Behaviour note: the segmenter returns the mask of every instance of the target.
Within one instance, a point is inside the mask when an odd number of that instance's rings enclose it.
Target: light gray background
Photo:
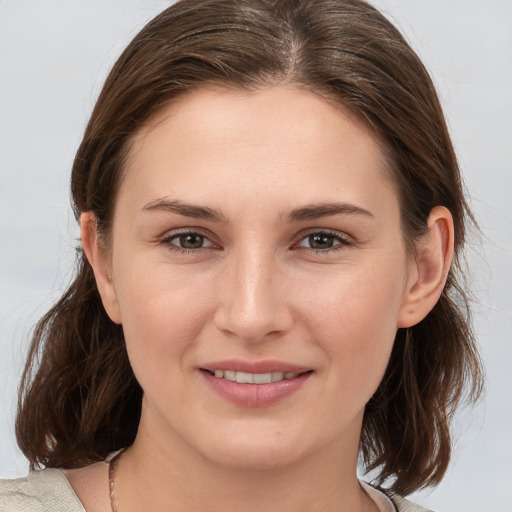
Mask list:
[[[13,425],[16,388],[32,324],[59,295],[71,275],[78,230],[69,207],[68,178],[71,162],[89,114],[107,72],[124,46],[151,17],[167,6],[170,2],[151,0],[0,0],[0,415],[0,476],[12,477],[26,473],[26,463],[14,444]],[[456,429],[460,435],[452,465],[443,483],[435,492],[416,494],[415,499],[441,512],[512,512],[512,440],[512,377],[512,218],[511,214],[512,168],[512,0],[374,0],[376,4],[401,27],[430,70],[439,89],[475,211],[486,237],[473,243],[468,255],[477,302],[475,318],[476,328],[488,374],[486,401],[473,411],[463,411],[456,419]]]

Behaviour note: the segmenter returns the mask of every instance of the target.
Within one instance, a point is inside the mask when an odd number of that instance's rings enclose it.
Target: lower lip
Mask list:
[[[312,372],[303,373],[292,379],[286,379],[276,382],[264,384],[244,384],[213,376],[208,371],[201,370],[200,372],[214,391],[221,396],[237,406],[251,408],[259,408],[268,406],[278,402],[298,391],[312,374]]]

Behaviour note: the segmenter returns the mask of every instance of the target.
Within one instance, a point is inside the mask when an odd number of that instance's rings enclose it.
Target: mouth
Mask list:
[[[297,365],[289,362],[270,359],[256,361],[236,358],[213,362],[206,362],[199,368],[200,372],[210,389],[223,399],[239,407],[252,408],[261,408],[276,404],[296,393],[309,381],[314,372],[311,368]]]
[[[304,374],[313,372],[311,370],[303,372],[290,372],[278,371],[263,373],[250,373],[239,371],[215,369],[201,369],[204,371],[217,378],[239,383],[240,384],[268,384],[285,380],[292,380]]]

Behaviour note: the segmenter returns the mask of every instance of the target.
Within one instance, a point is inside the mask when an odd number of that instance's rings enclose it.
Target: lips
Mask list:
[[[290,380],[297,377],[301,373],[293,372],[278,372],[256,373],[252,373],[229,370],[217,370],[207,369],[208,372],[218,378],[223,378],[233,382],[244,384],[268,384],[272,382],[278,382],[285,379]]]
[[[298,391],[312,374],[313,370],[303,367],[277,361],[262,361],[256,362],[236,360],[227,360],[207,364],[200,368],[202,374],[212,389],[223,398],[238,406],[245,407],[266,407],[282,400]]]
[[[262,374],[278,372],[287,373],[301,373],[312,370],[310,368],[276,360],[267,360],[253,361],[237,359],[228,359],[220,361],[209,362],[202,365],[202,369],[214,371],[217,370],[240,372],[255,374]]]

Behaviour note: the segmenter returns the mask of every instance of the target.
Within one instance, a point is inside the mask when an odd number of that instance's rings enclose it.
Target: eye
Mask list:
[[[335,250],[341,248],[341,246],[346,246],[350,245],[350,241],[346,238],[338,234],[331,233],[331,232],[320,231],[311,233],[299,241],[298,246],[318,251],[322,251]]]
[[[183,250],[190,251],[213,247],[214,245],[207,237],[199,233],[195,232],[183,232],[165,237],[162,241],[163,244],[171,245]]]

